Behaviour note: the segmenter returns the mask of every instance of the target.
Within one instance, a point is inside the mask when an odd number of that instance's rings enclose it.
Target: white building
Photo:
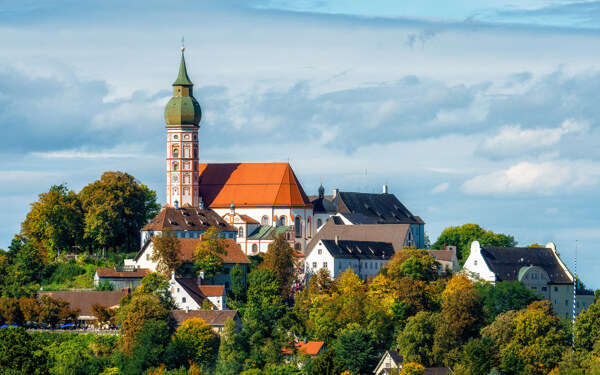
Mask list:
[[[184,310],[199,310],[207,307],[207,300],[209,305],[215,306],[211,309],[223,310],[227,309],[225,287],[222,285],[202,285],[202,278],[176,278],[174,270],[169,282],[170,286],[170,291],[179,309]]]
[[[305,272],[309,277],[320,269],[324,268],[328,270],[331,276],[335,278],[349,268],[362,279],[365,280],[369,277],[375,277],[380,270],[391,258],[395,253],[392,243],[369,241],[355,241],[341,240],[337,239],[331,240],[322,239],[318,241],[306,256],[305,265]]]
[[[554,243],[549,243],[543,248],[515,247],[482,247],[478,241],[472,241],[469,256],[465,262],[463,269],[470,277],[482,279],[493,284],[504,281],[519,281],[552,303],[555,312],[560,316],[568,319],[572,318],[573,298],[573,277],[558,255]],[[586,291],[577,291],[576,315],[595,301],[593,294]]]

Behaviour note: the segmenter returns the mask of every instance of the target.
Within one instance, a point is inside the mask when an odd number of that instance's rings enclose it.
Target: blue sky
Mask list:
[[[600,289],[600,259],[595,248],[600,242],[600,104],[600,32],[599,27],[600,1],[420,1],[266,1],[168,2],[3,1],[0,7],[0,206],[0,248],[6,248],[37,195],[62,181],[77,191],[109,169],[129,172],[157,191],[164,203],[164,108],[178,70],[180,35],[185,35],[187,67],[203,110],[200,158],[207,162],[246,161],[290,161],[308,194],[315,193],[322,177],[326,190],[379,191],[387,180],[391,191],[415,214],[421,216],[433,241],[446,226],[474,222],[495,231],[514,235],[520,244],[555,242],[564,261],[572,268],[574,245],[578,239],[580,274],[586,285]]]

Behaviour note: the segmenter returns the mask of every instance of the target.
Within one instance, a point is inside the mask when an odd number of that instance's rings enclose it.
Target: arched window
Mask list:
[[[322,219],[318,219],[317,222],[317,228],[321,227],[322,225]]]
[[[296,243],[294,247],[294,249],[298,251],[299,252],[303,251],[302,250],[302,247],[300,243]]]
[[[240,237],[244,237],[244,228],[242,227],[240,227],[238,231],[238,236]]]
[[[279,220],[279,225],[281,226],[285,226],[287,222],[286,218],[285,216],[281,216]]]
[[[302,236],[301,219],[298,215],[295,219],[295,235],[296,237],[300,237]]]
[[[262,217],[261,221],[262,225],[267,226],[269,225],[269,217],[265,215],[265,216]]]
[[[190,175],[188,174],[184,174],[183,182],[186,184],[189,184],[190,182]]]
[[[257,244],[253,244],[252,247],[252,253],[255,254],[258,252],[258,248]]]
[[[179,164],[176,162],[174,162],[173,165],[173,169],[174,171],[178,171],[179,167]]]
[[[173,151],[173,156],[174,158],[178,158],[179,156],[179,152],[178,148],[174,148]]]
[[[307,219],[307,226],[306,230],[307,232],[307,236],[310,237],[312,232],[311,223],[311,219],[309,216]]]

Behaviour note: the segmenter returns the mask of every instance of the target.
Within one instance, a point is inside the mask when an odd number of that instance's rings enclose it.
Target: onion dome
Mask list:
[[[318,195],[320,199],[324,198],[325,189],[324,188],[321,183],[321,185],[318,189]]]
[[[201,120],[201,108],[199,103],[193,96],[193,84],[188,76],[182,46],[182,54],[179,72],[177,79],[173,84],[173,96],[167,104],[164,114],[167,126],[191,125],[198,126]]]

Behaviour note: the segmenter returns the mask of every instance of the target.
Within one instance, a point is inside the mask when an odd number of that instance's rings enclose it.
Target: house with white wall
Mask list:
[[[493,284],[505,281],[519,281],[533,291],[552,303],[554,310],[559,316],[571,319],[573,308],[573,277],[566,266],[559,257],[554,243],[548,243],[544,248],[526,247],[493,247],[483,246],[477,241],[472,241],[470,249],[470,253],[463,267],[463,271],[472,278],[484,280]],[[594,295],[585,291],[578,291],[576,298],[576,315],[582,311],[594,302]]]
[[[308,277],[323,268],[328,270],[330,274],[334,279],[349,268],[362,279],[365,280],[370,277],[375,277],[380,270],[391,258],[395,253],[392,243],[369,241],[361,241],[341,240],[337,238],[333,240],[322,239],[314,246],[306,256],[305,263],[305,272]]]
[[[176,277],[174,270],[169,281],[171,295],[179,309],[186,310],[194,310],[205,309],[211,305],[210,309],[223,310],[227,310],[225,289],[224,285],[202,285],[203,281],[201,277],[195,278],[184,278]]]

